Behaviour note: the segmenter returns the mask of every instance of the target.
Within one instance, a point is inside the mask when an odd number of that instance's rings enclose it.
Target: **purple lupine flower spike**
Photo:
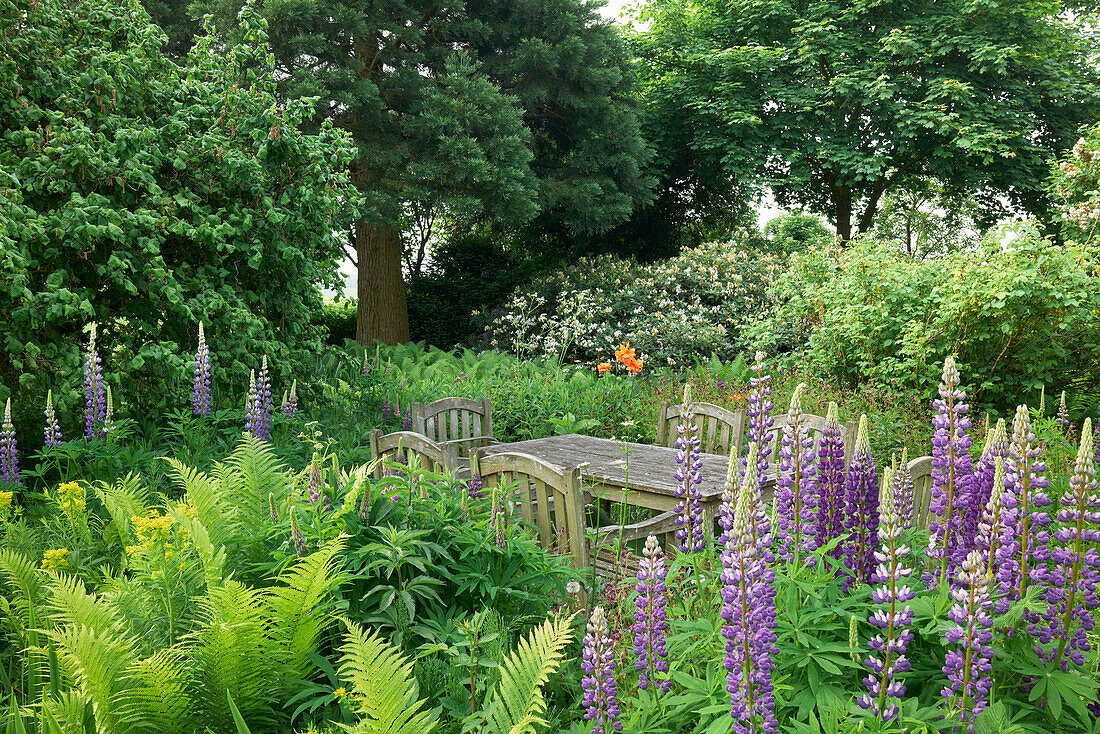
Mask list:
[[[817,462],[816,479],[817,497],[816,504],[817,512],[815,545],[820,548],[841,535],[844,531],[845,446],[838,418],[837,404],[830,401],[827,411],[826,420],[816,454]],[[842,547],[838,545],[830,554],[834,558],[840,558],[842,554]]]
[[[46,408],[44,412],[45,417],[44,440],[45,446],[50,447],[57,447],[61,446],[63,442],[63,438],[54,407],[51,388],[48,392]]]
[[[777,532],[780,556],[788,562],[795,557],[813,549],[814,522],[816,515],[814,502],[815,492],[815,465],[814,442],[802,412],[801,395],[806,386],[802,383],[797,386],[792,397],[786,423],[782,430],[782,440],[776,486],[776,496],[778,503]]]
[[[949,609],[948,618],[957,625],[946,632],[946,642],[957,647],[948,651],[943,669],[949,679],[949,685],[941,691],[950,717],[967,725],[968,731],[973,734],[975,719],[985,707],[991,686],[990,676],[992,653],[992,639],[990,609],[992,605],[988,592],[985,563],[980,551],[974,550],[969,553],[959,567],[958,585],[950,591],[956,603]]]
[[[603,607],[595,606],[587,625],[581,666],[585,674],[582,678],[584,715],[585,721],[593,721],[592,734],[609,734],[613,731],[622,731],[622,724],[619,720],[619,707],[617,699],[614,646]]]
[[[1028,628],[1036,637],[1036,653],[1046,662],[1059,662],[1063,671],[1069,671],[1070,662],[1078,666],[1085,665],[1084,653],[1091,649],[1087,635],[1095,626],[1094,611],[1098,604],[1096,590],[1100,580],[1100,553],[1096,550],[1100,539],[1100,492],[1097,484],[1091,418],[1086,418],[1082,429],[1080,443],[1068,489],[1061,497],[1061,508],[1057,515],[1059,526],[1050,536],[1048,544],[1036,551],[1036,560],[1049,562],[1050,566],[1037,562],[1031,580],[1048,583],[1047,600],[1049,607],[1041,622]]]
[[[84,371],[85,383],[85,437],[90,441],[107,435],[103,428],[106,411],[106,396],[104,385],[102,364],[96,349],[96,327],[93,322],[90,327],[90,335],[88,352],[85,357]]]
[[[755,447],[751,447],[747,469],[735,501],[728,486],[723,495],[723,503],[737,501],[726,543],[722,551],[722,635],[726,639],[724,665],[727,672],[727,689],[731,698],[732,730],[740,734],[774,734],[778,729],[774,706],[772,675],[776,653],[774,569],[764,560],[761,539],[753,533],[753,495],[758,486],[755,474]]]
[[[7,398],[2,424],[0,422],[0,481],[17,486],[21,486],[17,440],[11,412],[11,399]]]
[[[383,420],[388,420],[392,417],[393,413],[390,402],[388,396],[384,400],[381,409],[381,416]]]
[[[195,357],[193,396],[193,414],[206,416],[210,415],[212,406],[211,389],[211,376],[210,355],[205,336],[203,323],[199,321],[198,345]]]
[[[747,410],[747,438],[746,449],[755,444],[757,449],[757,477],[761,493],[767,480],[767,472],[771,450],[769,434],[774,425],[774,420],[770,413],[774,406],[772,400],[771,376],[766,372],[765,355],[763,351],[757,349],[752,370],[755,374],[749,381],[750,389]]]
[[[361,370],[361,374],[366,375],[371,372],[371,368],[369,363],[368,356],[367,352],[365,350],[363,357],[363,361]]]
[[[291,530],[292,540],[297,556],[304,556],[308,550],[308,545],[305,540],[298,522],[297,515],[292,508],[290,513],[291,517]]]
[[[262,358],[261,368],[257,382],[257,430],[256,437],[269,442],[271,433],[272,405],[271,380],[268,367],[268,361],[266,355]]]
[[[471,457],[470,478],[467,484],[467,494],[470,499],[480,499],[484,498],[484,483],[480,473],[477,458],[477,456]]]
[[[897,678],[897,674],[909,671],[911,666],[905,655],[908,643],[914,638],[908,629],[913,619],[913,613],[907,603],[917,595],[905,582],[913,570],[904,564],[910,549],[901,541],[904,525],[896,504],[895,475],[890,467],[884,471],[879,500],[880,524],[878,530],[880,549],[874,553],[878,564],[871,578],[872,583],[879,584],[872,591],[872,600],[881,607],[869,617],[869,622],[880,630],[869,642],[872,653],[865,661],[872,673],[862,680],[868,688],[868,693],[857,698],[859,705],[886,721],[894,720],[899,714],[898,704],[907,689]]]
[[[678,466],[674,476],[677,482],[675,494],[679,501],[674,509],[677,514],[676,522],[677,528],[676,535],[680,552],[700,551],[705,547],[704,514],[698,487],[702,480],[701,442],[697,435],[698,427],[695,423],[694,406],[691,399],[691,384],[685,386],[681,417],[677,427],[678,437],[675,443],[677,449],[676,460]]]
[[[318,453],[315,451],[312,458],[309,470],[308,492],[311,504],[316,505],[320,502],[322,495],[322,485],[323,481],[322,472],[322,465]]]
[[[296,418],[298,411],[298,399],[296,393],[296,380],[293,380],[289,395],[285,391],[281,406],[284,417],[292,420]]]
[[[870,450],[866,415],[861,415],[855,446],[846,474],[845,487],[845,530],[851,534],[845,546],[845,563],[850,573],[843,585],[848,589],[869,581],[874,567],[874,555],[879,521],[878,510],[878,480],[876,464]]]
[[[1069,429],[1072,425],[1070,420],[1066,403],[1066,394],[1064,390],[1062,390],[1056,420],[1064,429]]]
[[[1100,401],[1098,401],[1097,412],[1097,420],[1094,435],[1095,449],[1094,462],[1094,466],[1100,468]]]
[[[974,475],[971,492],[967,499],[965,526],[968,551],[976,547],[970,539],[976,539],[978,534],[978,526],[984,511],[989,502],[993,486],[996,461],[1006,459],[1010,453],[1010,441],[1006,431],[1004,421],[1000,420],[997,428],[990,429],[987,433],[986,441]],[[1012,475],[1008,475],[1009,484],[1007,492],[1012,493]]]
[[[402,424],[403,430],[411,430],[412,426],[412,419],[411,410],[408,408],[406,408],[403,415]]]
[[[669,671],[665,638],[668,625],[666,618],[666,586],[667,568],[657,538],[651,535],[647,538],[637,574],[637,593],[634,632],[634,649],[637,659],[634,667],[640,672],[639,689],[648,689],[651,685],[663,692],[669,692],[671,682],[665,674]]]
[[[994,481],[990,497],[979,525],[976,547],[983,555],[987,576],[990,580],[990,594],[994,599],[998,614],[1008,610],[1015,580],[1012,573],[1012,565],[1015,559],[1014,533],[1016,509],[1005,499],[1011,495],[1011,488],[1006,486],[1005,461],[1004,457],[995,457]],[[1001,419],[998,430],[1004,433],[1004,423]]]
[[[1005,468],[1006,477],[1010,476],[1014,491],[1006,497],[1006,504],[1014,510],[1013,547],[1015,559],[1002,565],[1002,571],[1012,576],[1015,590],[1010,597],[1013,601],[1024,597],[1030,584],[1037,544],[1045,544],[1051,519],[1046,510],[1052,503],[1045,491],[1050,484],[1045,476],[1047,467],[1042,458],[1042,450],[1031,424],[1027,405],[1018,405],[1013,424],[1013,434],[1008,461]]]
[[[254,369],[250,374],[249,390],[247,395],[246,404],[246,419],[245,430],[255,437],[258,437],[258,433],[260,429],[258,416],[259,404],[257,393],[257,386]]]
[[[913,528],[913,509],[914,481],[908,466],[908,448],[902,451],[901,459],[893,475],[893,485],[894,501],[903,529]]]
[[[930,550],[940,567],[937,577],[925,579],[930,583],[952,577],[955,568],[964,556],[964,518],[973,479],[972,462],[969,452],[971,440],[967,432],[971,425],[965,391],[959,388],[961,379],[953,358],[949,355],[945,360],[939,392],[941,398],[933,402],[938,412],[934,419],[932,490],[929,508],[930,514],[934,516],[930,524],[933,546]]]

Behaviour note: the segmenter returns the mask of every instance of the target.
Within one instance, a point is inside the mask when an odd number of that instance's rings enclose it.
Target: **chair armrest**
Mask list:
[[[650,535],[661,535],[676,529],[676,523],[677,513],[673,511],[668,511],[654,517],[629,525],[624,526],[621,530],[621,539],[625,542],[646,538]],[[610,540],[618,540],[620,536],[620,526],[606,526],[596,529],[598,542],[602,544]]]

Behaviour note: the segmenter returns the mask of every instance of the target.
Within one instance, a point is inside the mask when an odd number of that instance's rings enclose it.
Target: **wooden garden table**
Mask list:
[[[495,444],[479,449],[478,456],[509,452],[517,452],[536,456],[551,464],[564,468],[580,466],[582,479],[585,486],[585,505],[593,499],[624,503],[661,512],[673,510],[678,502],[675,492],[678,485],[675,479],[677,449],[645,444],[623,442],[578,434],[569,434],[518,442]],[[702,481],[699,487],[707,517],[714,518],[726,481],[729,457],[725,455],[702,453]],[[769,476],[768,484],[774,483],[774,476]],[[770,495],[770,486],[764,494]]]

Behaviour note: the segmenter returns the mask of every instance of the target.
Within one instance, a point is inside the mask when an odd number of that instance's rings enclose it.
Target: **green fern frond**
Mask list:
[[[186,667],[178,652],[170,650],[161,650],[149,658],[138,661],[125,672],[124,679],[128,686],[117,696],[122,708],[129,712],[129,719],[134,728],[157,734],[190,734],[194,729],[193,711],[194,707],[190,689],[190,682]]]
[[[174,517],[181,528],[185,530],[191,542],[202,565],[205,584],[208,589],[221,585],[225,577],[225,568],[226,556],[224,547],[220,545],[215,545],[210,536],[209,532],[196,513],[176,509],[172,509],[167,513]]]
[[[425,702],[417,700],[413,674],[413,663],[392,646],[382,640],[376,631],[370,634],[354,622],[346,621],[348,632],[345,643],[341,649],[340,676],[350,684],[353,696],[358,704],[356,712],[361,718],[355,727],[343,726],[347,731],[359,734],[428,734],[435,728],[436,722],[431,721],[431,712],[422,710]]]
[[[173,458],[164,458],[170,468],[169,474],[183,491],[189,504],[195,508],[196,515],[208,533],[211,543],[215,546],[224,546],[233,535],[236,510],[224,495],[223,490],[216,478],[192,468]]]
[[[132,518],[146,515],[149,511],[149,499],[147,490],[139,477],[131,473],[119,480],[112,486],[104,482],[99,482],[93,486],[93,490],[108,512],[117,531],[120,544],[125,547],[136,544],[136,537],[133,531]]]
[[[286,665],[292,677],[302,678],[309,669],[308,652],[314,652],[322,630],[333,620],[327,609],[320,609],[330,587],[339,582],[337,554],[341,553],[346,545],[342,536],[324,545],[316,552],[301,559],[278,577],[279,584],[265,590],[267,612],[271,621],[270,634],[275,660]]]
[[[24,629],[34,629],[38,625],[37,610],[42,602],[44,587],[43,575],[29,558],[14,550],[2,549],[0,553],[0,577],[16,592],[15,609],[20,613],[20,621]]]
[[[57,696],[47,697],[41,703],[47,724],[47,731],[51,729],[58,734],[85,734],[84,721],[88,701],[83,697],[79,691],[70,689],[65,691],[58,692]]]
[[[549,619],[517,644],[516,648],[500,665],[500,681],[487,700],[487,721],[489,734],[523,734],[536,731],[536,725],[545,725],[546,704],[542,694],[542,688],[560,664],[564,649],[572,639],[572,616]]]
[[[48,605],[51,611],[54,624],[86,627],[97,633],[121,637],[128,634],[126,625],[115,607],[92,594],[87,592],[83,581],[70,575],[54,572],[47,572],[51,579],[48,590],[49,594]]]
[[[262,537],[268,522],[268,498],[271,493],[280,506],[289,495],[292,480],[270,445],[250,435],[246,435],[234,452],[214,471],[227,497],[236,509],[237,533],[248,538]]]
[[[263,593],[231,580],[223,586],[212,588],[199,602],[201,609],[201,628],[187,640],[197,665],[198,701],[203,720],[215,731],[229,731],[233,721],[226,694],[230,694],[241,711],[248,719],[265,710],[272,697],[270,662],[265,644],[267,627],[263,603]]]
[[[77,624],[54,629],[49,634],[57,645],[60,661],[68,672],[81,695],[91,701],[98,729],[116,734],[125,734],[133,730],[134,715],[128,709],[123,694],[125,687],[124,675],[135,662],[132,646],[125,636],[108,632],[98,632],[90,627]]]

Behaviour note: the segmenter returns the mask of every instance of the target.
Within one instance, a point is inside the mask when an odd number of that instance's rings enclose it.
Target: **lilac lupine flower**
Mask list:
[[[407,407],[404,412],[402,420],[402,424],[403,430],[411,430],[412,426],[412,419],[411,410]]]
[[[680,500],[674,509],[677,514],[676,522],[677,528],[676,535],[680,552],[700,551],[705,547],[704,516],[698,485],[702,482],[702,471],[701,442],[697,435],[698,427],[695,423],[695,412],[691,397],[691,384],[685,386],[681,418],[677,427],[678,437],[675,443],[677,449],[676,460],[678,466],[673,478],[678,482],[674,495]]]
[[[837,405],[833,402],[829,402],[825,424],[817,449],[816,487],[817,491],[816,506],[817,511],[815,545],[819,548],[824,546],[843,533],[845,472],[844,441],[838,419]],[[839,559],[843,550],[839,545],[829,554]]]
[[[912,624],[913,614],[907,603],[917,595],[905,582],[913,570],[904,564],[910,549],[901,541],[904,525],[896,504],[895,475],[889,467],[884,472],[879,501],[880,524],[878,530],[880,549],[874,553],[878,564],[871,577],[871,582],[877,584],[872,593],[873,602],[881,606],[869,617],[869,622],[880,630],[868,643],[872,653],[865,661],[872,673],[862,680],[868,688],[868,693],[859,697],[858,704],[887,722],[898,717],[898,704],[907,689],[897,678],[897,674],[909,671],[911,666],[905,655],[908,643],[914,638],[908,627]]]
[[[1061,508],[1057,515],[1059,526],[1050,536],[1048,545],[1037,548],[1032,580],[1047,582],[1047,600],[1049,608],[1042,621],[1029,627],[1036,638],[1036,653],[1046,662],[1059,662],[1063,671],[1068,671],[1070,662],[1080,667],[1085,664],[1084,652],[1091,650],[1086,634],[1096,626],[1093,611],[1098,605],[1096,590],[1100,580],[1100,556],[1096,544],[1100,542],[1100,492],[1097,485],[1091,419],[1086,417],[1068,490],[1061,496]],[[1050,567],[1040,562],[1047,561]]]
[[[113,421],[113,415],[114,409],[112,391],[110,386],[106,386],[106,406],[103,421],[103,435],[105,436],[113,431],[115,428]]]
[[[615,675],[615,657],[613,643],[603,606],[596,606],[593,611],[587,625],[581,666],[585,674],[581,680],[584,693],[585,721],[593,721],[592,734],[609,734],[623,729],[619,716]]]
[[[727,689],[731,697],[732,730],[740,734],[774,734],[778,729],[774,706],[772,675],[776,653],[774,569],[764,560],[760,539],[752,531],[753,493],[758,486],[755,475],[754,451],[750,451],[746,474],[736,498],[736,508],[732,512],[734,519],[721,555],[722,565],[722,635],[726,639],[724,665],[727,672]],[[732,491],[727,487],[722,500],[726,503],[733,501]]]
[[[874,567],[874,553],[879,522],[878,507],[878,478],[876,465],[870,450],[866,415],[861,415],[855,446],[846,474],[845,489],[845,528],[850,534],[844,553],[845,563],[850,573],[843,584],[848,589],[869,581]]]
[[[792,397],[786,423],[782,431],[782,439],[775,495],[778,503],[777,532],[780,556],[788,562],[794,557],[812,549],[816,514],[814,501],[815,491],[815,465],[814,442],[802,412],[801,395],[806,386],[803,382],[796,387]]]
[[[50,447],[60,447],[64,441],[54,408],[52,390],[48,390],[46,410],[44,411],[45,419],[44,438],[45,446]]]
[[[193,395],[193,415],[210,415],[212,406],[211,391],[211,376],[210,355],[204,332],[203,322],[199,321],[198,345],[195,357]]]
[[[271,381],[268,366],[268,361],[266,355],[262,359],[261,368],[256,387],[256,413],[257,419],[256,426],[257,430],[256,437],[269,442],[271,433],[272,407]]]
[[[296,380],[293,380],[289,395],[284,390],[284,394],[281,407],[284,417],[292,420],[296,418],[298,411],[298,399],[296,393]]]
[[[665,675],[669,670],[665,637],[668,626],[666,619],[666,586],[667,568],[657,538],[651,535],[647,538],[637,574],[638,583],[635,588],[637,592],[634,632],[634,649],[637,660],[634,667],[640,672],[639,689],[648,689],[651,685],[663,692],[669,692],[670,681]]]
[[[1069,419],[1068,411],[1066,403],[1066,394],[1064,390],[1062,390],[1056,420],[1064,429],[1070,428],[1072,424]]]
[[[11,399],[7,398],[2,424],[0,422],[0,481],[17,486],[21,486],[17,440],[11,413]]]
[[[253,369],[250,373],[249,389],[246,400],[246,419],[245,430],[253,436],[257,436],[260,429],[258,416],[259,404],[257,392],[257,385],[255,377],[255,372]]]
[[[990,592],[996,603],[997,613],[1007,612],[1015,581],[1011,570],[1015,555],[1014,537],[1015,521],[1015,509],[1005,502],[1005,498],[1011,495],[1011,488],[1006,486],[1006,475],[1004,470],[1005,458],[997,456],[995,460],[994,478],[990,498],[979,523],[976,547],[983,556],[987,575],[991,584]],[[1005,423],[1001,420],[998,429],[1003,433]]]
[[[296,554],[300,557],[305,555],[308,550],[308,545],[305,539],[298,522],[297,515],[292,508],[290,513],[291,517],[291,529],[292,541],[294,545]]]
[[[966,520],[966,539],[977,538],[979,523],[992,493],[996,463],[1000,460],[1002,464],[1010,454],[1010,441],[1005,426],[1005,422],[1001,418],[995,428],[988,431],[985,445],[974,474],[971,493],[968,497]],[[1005,479],[1008,483],[1007,492],[1011,494],[1014,490],[1012,474],[1007,474]],[[973,549],[974,545],[968,545],[967,550]]]
[[[94,322],[90,327],[90,335],[88,351],[85,356],[84,372],[85,382],[85,436],[88,441],[105,436],[103,425],[106,412],[106,395],[104,387],[102,364],[96,349],[96,328]]]
[[[1005,503],[1014,511],[1014,523],[1012,543],[1013,559],[1002,564],[1002,572],[1012,577],[1015,589],[1010,598],[1015,601],[1024,597],[1030,584],[1037,544],[1040,540],[1045,544],[1051,519],[1045,508],[1052,504],[1045,491],[1050,484],[1045,476],[1047,466],[1042,460],[1042,450],[1032,427],[1027,405],[1018,405],[1013,422],[1013,436],[1010,448],[1010,460],[1006,463],[1005,474],[1015,491],[1006,496]]]
[[[381,416],[382,420],[389,420],[393,415],[393,410],[390,403],[388,396],[384,400],[381,409]]]
[[[368,359],[368,355],[365,350],[363,357],[363,361],[361,370],[361,374],[366,375],[371,372],[371,368]]]
[[[950,578],[963,557],[965,514],[973,479],[972,460],[969,453],[971,440],[967,432],[971,425],[965,391],[959,388],[960,376],[952,356],[948,356],[945,360],[939,392],[941,398],[933,402],[938,412],[934,419],[932,489],[929,511],[934,517],[930,523],[934,546],[931,551],[939,562],[938,579]],[[928,578],[929,583],[934,583],[936,579]]]
[[[893,497],[895,505],[902,527],[908,529],[913,527],[913,520],[914,481],[908,466],[908,448],[902,451],[901,459],[893,474]]]
[[[311,504],[316,505],[320,502],[322,495],[322,485],[323,481],[322,472],[322,465],[320,460],[318,454],[314,452],[309,469],[308,484],[308,492]]]
[[[1095,449],[1094,460],[1094,466],[1100,468],[1100,402],[1098,402],[1097,413],[1097,419],[1096,428],[1094,434]]]
[[[958,585],[950,591],[956,603],[949,609],[948,618],[957,625],[946,632],[946,643],[957,647],[948,651],[943,671],[949,677],[949,685],[941,691],[950,717],[967,725],[968,731],[973,734],[975,719],[986,706],[988,693],[992,686],[990,676],[992,653],[992,638],[990,613],[991,601],[988,593],[985,564],[980,551],[974,550],[969,553],[959,567]]]
[[[772,400],[771,375],[766,373],[765,355],[763,351],[757,350],[755,356],[755,362],[752,369],[756,376],[749,379],[750,389],[747,409],[746,452],[755,444],[757,451],[757,477],[761,493],[767,480],[767,472],[771,450],[769,439],[769,432],[774,426],[774,420],[770,413],[774,406]],[[747,456],[743,461],[743,467],[747,461]]]

